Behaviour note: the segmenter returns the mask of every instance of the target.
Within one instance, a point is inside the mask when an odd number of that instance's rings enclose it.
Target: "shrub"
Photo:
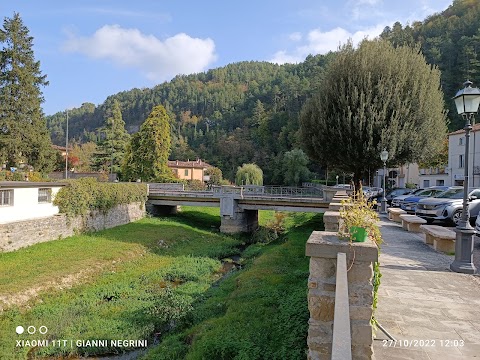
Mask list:
[[[84,178],[75,180],[68,180],[69,186],[63,187],[56,195],[53,204],[59,207],[60,212],[65,213],[70,216],[83,215],[92,210],[97,210],[105,212],[117,205],[138,202],[144,203],[147,198],[147,188],[146,184],[138,183],[109,183],[99,182],[94,178]]]

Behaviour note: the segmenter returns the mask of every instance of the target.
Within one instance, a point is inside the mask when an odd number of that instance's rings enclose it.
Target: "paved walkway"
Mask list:
[[[381,247],[380,259],[382,276],[379,292],[379,302],[376,317],[381,325],[397,340],[396,346],[387,342],[388,337],[381,331],[377,330],[374,348],[375,360],[406,360],[410,359],[441,360],[461,360],[480,359],[480,276],[453,273],[448,268],[454,257],[437,252],[423,242],[423,235],[407,232],[398,224],[382,218],[381,229],[385,243]]]

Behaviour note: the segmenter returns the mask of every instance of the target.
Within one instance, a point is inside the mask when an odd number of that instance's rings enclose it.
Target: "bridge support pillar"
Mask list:
[[[247,210],[241,209],[238,205],[238,200],[230,196],[225,196],[220,199],[220,209],[221,221],[220,232],[229,234],[245,232],[251,232],[257,229],[258,225],[258,210]]]

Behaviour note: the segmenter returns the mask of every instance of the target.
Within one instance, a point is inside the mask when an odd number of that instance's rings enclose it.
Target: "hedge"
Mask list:
[[[66,186],[59,190],[53,201],[54,205],[58,206],[61,213],[65,213],[70,216],[81,215],[85,215],[88,211],[97,210],[105,212],[117,205],[138,202],[144,203],[147,199],[147,185],[140,183],[112,183],[98,182],[96,178],[82,178],[74,180],[68,180],[69,186]]]

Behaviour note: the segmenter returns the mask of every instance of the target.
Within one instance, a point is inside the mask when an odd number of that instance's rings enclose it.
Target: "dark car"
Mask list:
[[[434,186],[425,189],[415,195],[410,196],[404,199],[400,204],[400,208],[405,211],[409,214],[415,214],[417,204],[420,200],[425,198],[432,197],[443,192],[449,188],[446,186]]]
[[[399,196],[408,194],[412,193],[415,189],[403,188],[397,188],[387,191],[386,197],[387,203],[387,204],[391,205],[392,200],[396,197]]]
[[[421,188],[416,190],[415,190],[412,192],[407,194],[394,197],[391,202],[391,207],[400,207],[401,202],[405,199],[410,196],[416,195],[423,191],[425,189]]]

